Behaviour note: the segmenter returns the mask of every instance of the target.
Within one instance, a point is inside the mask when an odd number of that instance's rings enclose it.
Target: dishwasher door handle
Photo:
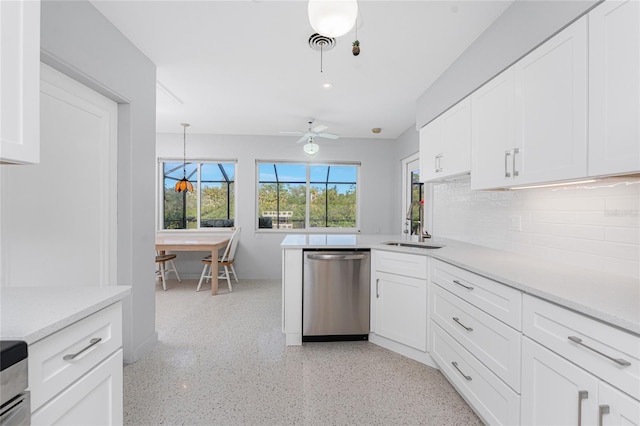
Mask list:
[[[361,260],[366,258],[366,254],[309,254],[307,257],[312,260]]]

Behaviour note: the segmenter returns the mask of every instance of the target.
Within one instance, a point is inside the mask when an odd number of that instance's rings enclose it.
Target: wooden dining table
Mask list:
[[[156,234],[155,246],[157,251],[161,252],[172,251],[206,251],[211,253],[212,265],[212,284],[211,295],[218,295],[218,274],[213,272],[213,264],[218,260],[218,250],[227,246],[231,235],[166,235]]]

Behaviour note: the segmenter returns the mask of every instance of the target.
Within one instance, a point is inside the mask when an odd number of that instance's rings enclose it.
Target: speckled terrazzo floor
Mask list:
[[[128,425],[180,424],[185,425],[294,425],[356,424],[361,425],[482,425],[478,418],[438,371],[368,342],[305,343],[303,347],[285,347],[281,326],[281,285],[279,281],[240,281],[230,294],[223,285],[219,296],[211,297],[209,291],[195,292],[196,280],[183,280],[183,284],[171,280],[165,293],[157,283],[156,302],[159,343],[149,355],[124,369],[124,422]]]

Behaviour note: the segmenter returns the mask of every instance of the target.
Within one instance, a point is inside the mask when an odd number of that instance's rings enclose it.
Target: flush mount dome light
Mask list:
[[[320,34],[329,37],[339,37],[349,32],[355,24],[358,12],[358,7],[357,0],[309,0],[308,7],[308,13],[310,24],[315,31]]]
[[[314,156],[319,150],[319,145],[314,142],[313,139],[309,139],[308,143],[304,145],[304,152],[310,156]]]

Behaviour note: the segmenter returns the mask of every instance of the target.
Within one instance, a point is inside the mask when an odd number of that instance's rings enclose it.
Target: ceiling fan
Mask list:
[[[309,126],[308,130],[304,131],[290,132],[279,132],[282,134],[301,136],[299,140],[295,143],[308,142],[313,142],[314,138],[319,138],[338,139],[340,135],[329,133],[324,132],[328,127],[328,126],[320,124],[312,128],[313,120],[308,122]]]

